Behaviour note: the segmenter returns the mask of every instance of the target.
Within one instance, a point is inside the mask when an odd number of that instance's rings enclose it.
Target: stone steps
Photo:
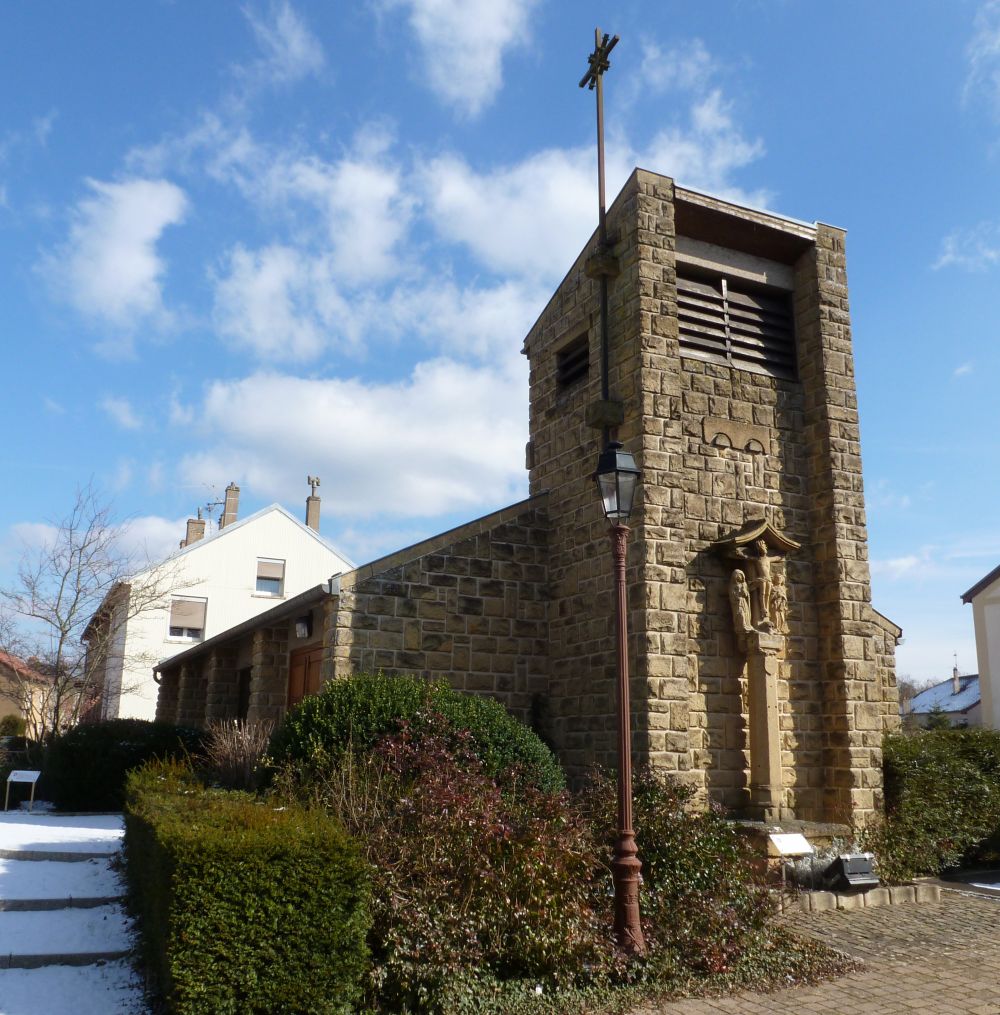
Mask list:
[[[86,819],[67,836],[66,818],[45,816],[19,824],[7,823],[4,849],[0,850],[0,970],[29,970],[52,966],[84,966],[124,959],[130,953],[132,942],[128,921],[123,908],[123,885],[111,862],[119,856],[120,832],[88,826]]]
[[[5,910],[0,913],[0,968],[36,968],[48,965],[82,965],[123,958],[130,952],[131,939],[126,918],[121,905],[112,903],[87,907],[35,910]]]

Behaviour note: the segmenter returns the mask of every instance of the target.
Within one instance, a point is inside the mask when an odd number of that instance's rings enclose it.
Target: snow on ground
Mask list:
[[[56,965],[33,969],[0,969],[0,1015],[148,1015],[141,980],[125,960],[76,967]],[[134,945],[130,924],[119,905],[39,911],[0,911],[0,952],[20,955],[124,951]],[[123,831],[120,815],[61,815],[18,811],[0,814],[0,849],[66,852],[115,852],[120,848]],[[120,895],[122,884],[107,859],[68,861],[0,859],[0,899],[96,898]]]
[[[0,911],[0,940],[3,952],[13,952],[20,955],[65,954],[126,951],[132,946],[131,927],[120,905],[106,905],[92,908],[78,908],[38,911]]]
[[[144,1002],[141,981],[126,961],[119,961],[79,967],[59,966],[33,970],[12,969],[0,970],[0,1015],[145,1015],[148,1010]]]
[[[117,873],[111,869],[106,860],[93,859],[73,862],[45,861],[35,862],[0,858],[0,900],[90,898],[116,897],[124,894],[124,885]]]
[[[119,849],[124,832],[121,815],[62,815],[47,813],[29,813],[22,811],[0,812],[0,849],[41,850],[72,852],[109,852]]]

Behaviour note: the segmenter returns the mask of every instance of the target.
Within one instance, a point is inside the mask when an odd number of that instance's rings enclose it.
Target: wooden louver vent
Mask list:
[[[589,341],[588,334],[584,333],[573,340],[556,353],[556,369],[558,388],[564,389],[587,376],[589,369]]]
[[[789,296],[779,291],[767,293],[738,291],[727,279],[697,280],[678,276],[678,298],[680,354],[713,362],[725,362],[736,367],[795,379],[796,371],[794,328]]]

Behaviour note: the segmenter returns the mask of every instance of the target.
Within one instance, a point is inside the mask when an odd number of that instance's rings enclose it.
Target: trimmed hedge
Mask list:
[[[863,832],[864,845],[876,853],[882,879],[895,883],[922,874],[936,874],[947,868],[975,860],[1000,832],[1000,732],[982,729],[951,729],[887,735],[883,744],[886,818]]]
[[[419,723],[419,716],[432,713],[443,717],[454,731],[468,731],[471,737],[471,749],[491,778],[500,778],[517,770],[532,784],[545,791],[559,791],[565,787],[565,775],[553,754],[531,729],[516,719],[496,700],[457,692],[442,682],[429,682],[417,677],[377,674],[360,674],[327,683],[318,695],[308,697],[287,714],[271,740],[270,759],[277,766],[318,760],[335,761],[350,749],[367,752],[383,737],[397,732],[401,723]]]
[[[147,969],[170,1012],[187,1015],[347,1015],[361,999],[370,964],[365,940],[369,925],[367,870],[354,841],[326,815],[293,807],[275,809],[245,794],[205,789],[189,770],[176,763],[156,763],[129,775],[125,847],[130,900],[139,918]]]
[[[133,719],[116,719],[95,723],[81,724],[53,740],[47,750],[43,767],[45,794],[62,810],[118,811],[122,809],[125,799],[125,783],[128,772],[154,759],[181,758],[201,750],[203,734],[199,731],[167,723]]]

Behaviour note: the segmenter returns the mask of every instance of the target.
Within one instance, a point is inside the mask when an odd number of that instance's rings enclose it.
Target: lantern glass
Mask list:
[[[605,515],[611,524],[626,524],[633,506],[634,497],[640,473],[631,454],[623,450],[621,442],[611,442],[601,454],[594,477],[597,482]]]

